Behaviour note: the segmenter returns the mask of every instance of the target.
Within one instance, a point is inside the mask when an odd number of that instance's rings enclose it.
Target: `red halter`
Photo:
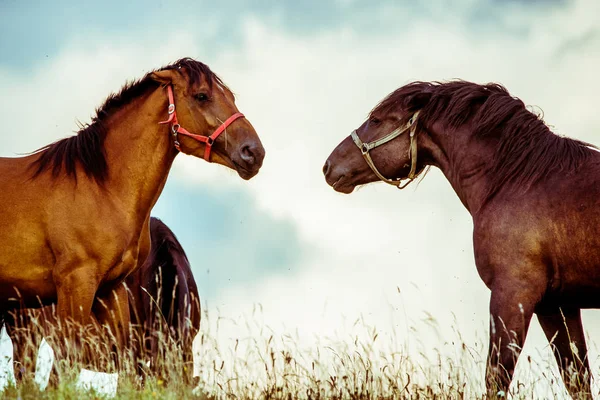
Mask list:
[[[179,124],[176,113],[175,108],[173,91],[171,85],[167,85],[167,90],[169,102],[168,109],[169,118],[165,121],[159,122],[159,124],[164,124],[171,123],[171,130],[174,140],[175,148],[180,151],[180,144],[178,140],[178,134],[190,137],[200,142],[205,143],[204,159],[210,162],[210,154],[212,146],[214,142],[220,134],[224,132],[226,128],[239,118],[245,117],[242,113],[236,113],[231,116],[209,136],[193,134],[188,131]]]

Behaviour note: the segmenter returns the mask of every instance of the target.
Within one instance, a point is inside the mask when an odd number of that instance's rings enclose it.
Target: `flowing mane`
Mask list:
[[[445,83],[435,82],[414,82],[397,89],[376,106],[371,112],[383,115],[399,108],[412,113],[420,109],[419,120],[420,125],[438,121],[447,129],[453,131],[469,126],[475,136],[495,140],[496,150],[489,166],[491,180],[486,199],[492,198],[501,188],[525,191],[536,183],[552,174],[567,174],[576,172],[581,166],[594,152],[595,146],[581,141],[556,135],[550,130],[541,117],[529,111],[521,100],[513,96],[501,85],[492,83],[483,85],[458,80]]]
[[[109,94],[103,105],[96,109],[96,115],[92,118],[91,123],[82,125],[76,135],[60,140],[36,150],[33,154],[39,154],[39,158],[31,165],[35,170],[33,176],[35,178],[45,171],[51,170],[52,176],[56,177],[64,170],[65,174],[76,180],[76,172],[79,167],[89,177],[101,184],[106,180],[108,173],[104,144],[107,132],[106,119],[116,110],[142,95],[152,88],[156,88],[159,84],[150,77],[153,72],[165,70],[177,70],[186,69],[190,87],[205,77],[211,90],[214,82],[226,87],[220,78],[206,65],[190,58],[183,58],[173,63],[148,73],[143,78],[126,83],[118,93]]]

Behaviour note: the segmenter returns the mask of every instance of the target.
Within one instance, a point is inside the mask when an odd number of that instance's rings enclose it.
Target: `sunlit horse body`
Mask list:
[[[193,373],[193,359],[192,344],[200,326],[200,300],[197,288],[188,259],[183,248],[173,233],[163,222],[156,218],[150,218],[151,251],[143,265],[128,276],[126,282],[129,292],[129,302],[133,343],[130,343],[134,359],[142,366],[148,364],[153,375],[161,375],[182,373],[187,382],[191,382]],[[17,382],[32,378],[42,336],[49,336],[55,327],[47,325],[55,323],[53,305],[39,309],[23,309],[10,311],[4,318],[6,330],[13,343],[13,353],[14,375]],[[175,365],[164,365],[165,352],[179,347],[183,361],[176,364],[184,366],[184,371],[166,371]],[[57,383],[57,375],[51,375],[50,380],[53,384]],[[140,368],[140,372],[145,373],[145,368]]]
[[[18,158],[0,158],[0,315],[15,307],[31,307],[57,302],[57,313],[61,321],[71,320],[80,324],[87,324],[92,310],[100,323],[114,330],[118,347],[124,344],[129,320],[127,293],[122,283],[128,275],[144,262],[150,249],[149,223],[151,210],[162,191],[173,161],[180,151],[232,168],[244,179],[252,178],[262,165],[264,149],[253,127],[238,111],[232,93],[206,65],[190,59],[182,59],[173,64],[148,74],[138,81],[126,85],[118,94],[109,96],[90,125],[83,127],[77,135],[54,143],[29,156]]]
[[[416,82],[397,89],[373,109],[368,119],[349,137],[340,143],[325,163],[324,172],[327,182],[338,192],[349,193],[357,186],[382,179],[393,185],[400,185],[400,179],[416,177],[429,165],[440,168],[473,218],[475,262],[480,276],[491,292],[490,313],[490,344],[487,373],[487,385],[490,393],[508,389],[519,350],[524,342],[532,314],[536,314],[548,339],[553,341],[556,358],[565,378],[568,366],[575,366],[575,378],[565,382],[572,393],[590,391],[590,376],[580,308],[600,308],[600,153],[585,143],[553,134],[542,121],[502,87],[495,84],[481,85],[460,81],[444,83]]]

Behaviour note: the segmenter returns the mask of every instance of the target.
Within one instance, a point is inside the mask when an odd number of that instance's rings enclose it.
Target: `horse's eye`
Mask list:
[[[377,125],[381,123],[381,120],[375,117],[371,117],[369,121],[370,124]]]
[[[201,102],[205,102],[209,100],[209,98],[207,94],[205,93],[199,93],[194,96],[196,100],[197,100]]]

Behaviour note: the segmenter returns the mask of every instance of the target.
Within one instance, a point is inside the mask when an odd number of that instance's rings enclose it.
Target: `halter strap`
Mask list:
[[[228,126],[232,124],[236,120],[245,116],[239,112],[232,115],[227,119],[209,136],[200,135],[191,133],[181,126],[178,122],[175,107],[172,85],[167,85],[167,93],[169,102],[168,109],[168,114],[169,116],[167,120],[159,122],[159,124],[171,124],[171,133],[174,139],[174,145],[177,150],[181,151],[178,139],[178,134],[180,134],[194,139],[205,144],[204,159],[210,163],[210,155],[213,144],[220,134],[224,132]]]
[[[378,178],[384,182],[402,189],[412,182],[416,177],[417,155],[416,123],[419,112],[418,110],[410,119],[404,127],[400,127],[391,132],[387,135],[374,141],[366,143],[362,142],[355,130],[350,134],[355,144],[360,150],[365,161]],[[373,149],[387,143],[406,132],[410,129],[410,139],[409,158],[411,161],[411,168],[408,177],[409,181],[402,185],[401,179],[391,179],[387,178],[381,174],[375,165],[369,153]]]

